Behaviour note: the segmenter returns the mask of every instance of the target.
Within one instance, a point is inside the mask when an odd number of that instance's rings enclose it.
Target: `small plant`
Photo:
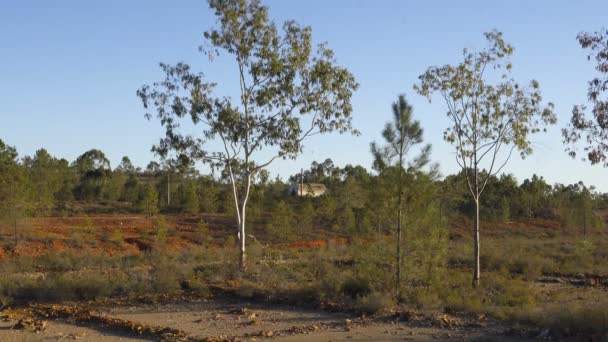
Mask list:
[[[232,248],[236,246],[236,240],[234,236],[233,235],[229,235],[225,240],[224,243],[224,247],[231,248]]]
[[[394,304],[393,300],[390,295],[386,293],[377,292],[373,292],[368,295],[357,298],[356,307],[360,312],[368,314],[376,314],[390,309]]]
[[[159,216],[155,221],[155,239],[157,243],[163,243],[165,242],[168,235],[168,224],[166,220],[163,216]]]
[[[210,241],[211,239],[207,222],[202,219],[197,223],[197,224],[195,228],[194,229],[193,240],[199,244],[203,244]]]
[[[124,240],[123,239],[123,235],[120,229],[112,229],[110,233],[109,240],[110,242],[119,247],[120,246],[121,246]]]
[[[159,264],[154,264],[150,272],[151,283],[152,289],[158,293],[170,293],[175,292],[180,289],[179,275],[175,268],[163,262]]]
[[[94,234],[95,231],[95,227],[94,222],[92,218],[88,216],[85,216],[83,220],[82,230],[86,235],[90,235]]]

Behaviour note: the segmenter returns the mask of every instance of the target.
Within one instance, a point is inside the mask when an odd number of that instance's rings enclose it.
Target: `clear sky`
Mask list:
[[[270,171],[285,178],[315,160],[333,159],[337,165],[358,164],[370,167],[369,142],[379,139],[383,124],[391,118],[390,106],[400,92],[406,94],[425,130],[425,139],[433,145],[433,159],[440,163],[444,175],[458,170],[451,146],[442,141],[442,133],[448,122],[440,102],[430,104],[411,89],[418,76],[429,66],[460,62],[462,47],[479,48],[484,47],[482,33],[495,28],[504,32],[505,39],[515,46],[514,77],[522,84],[533,78],[540,82],[544,98],[555,103],[559,122],[546,134],[533,137],[535,153],[522,161],[517,155],[503,170],[514,175],[521,181],[536,172],[551,182],[572,183],[581,180],[608,192],[608,169],[593,167],[566,156],[559,131],[567,123],[573,104],[585,103],[586,83],[594,73],[593,66],[575,40],[577,32],[596,30],[608,25],[608,1],[523,0],[499,1],[267,0],[271,17],[279,23],[290,18],[312,27],[315,42],[326,41],[335,52],[338,62],[352,71],[361,85],[354,97],[354,124],[362,133],[360,137],[336,136],[315,137],[307,142],[305,152],[297,161],[281,161],[271,166]],[[205,0],[160,1],[156,0],[57,1],[3,0],[0,5],[0,139],[17,147],[22,157],[44,146],[51,154],[71,161],[88,149],[97,148],[105,152],[115,167],[124,154],[142,168],[154,157],[149,149],[163,133],[158,121],[145,121],[142,105],[135,93],[140,86],[161,79],[158,62],[174,63],[180,61],[190,63],[221,85],[219,89],[234,94],[234,65],[222,60],[210,65],[197,49],[202,42],[202,32],[214,26],[215,20]]]

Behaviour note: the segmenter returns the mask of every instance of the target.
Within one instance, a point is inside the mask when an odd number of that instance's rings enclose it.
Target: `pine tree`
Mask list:
[[[194,214],[198,213],[200,210],[198,195],[196,189],[194,185],[190,185],[185,189],[184,198],[182,206],[182,209],[185,213]]]
[[[140,201],[139,206],[140,210],[150,216],[159,213],[158,202],[158,194],[155,188],[148,183],[145,188],[142,199]]]

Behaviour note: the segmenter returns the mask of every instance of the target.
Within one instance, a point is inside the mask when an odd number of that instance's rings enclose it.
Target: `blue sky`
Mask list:
[[[376,1],[336,0],[290,1],[264,1],[270,8],[270,16],[278,22],[290,19],[312,26],[315,42],[327,41],[341,64],[352,70],[361,87],[353,98],[354,124],[363,134],[358,137],[332,135],[314,138],[306,143],[305,153],[296,161],[280,161],[270,167],[271,172],[286,177],[315,160],[333,159],[337,165],[354,164],[370,165],[369,142],[379,139],[383,124],[391,118],[390,105],[400,93],[406,94],[425,130],[425,139],[433,145],[433,159],[440,163],[444,175],[458,171],[451,147],[441,139],[443,130],[448,124],[444,106],[439,102],[430,103],[411,90],[418,77],[429,66],[460,62],[462,47],[479,48],[484,47],[482,33],[495,28],[504,32],[505,39],[515,46],[514,77],[523,84],[534,78],[540,82],[544,98],[555,103],[559,122],[546,134],[533,137],[535,153],[524,160],[514,157],[504,170],[515,175],[521,181],[536,172],[552,182],[573,183],[581,180],[608,192],[608,170],[571,159],[563,152],[560,131],[568,119],[573,105],[586,100],[586,83],[595,72],[575,38],[578,32],[607,26],[608,1],[590,1]],[[102,149],[115,167],[123,155],[129,156],[136,165],[144,166],[154,158],[149,149],[163,133],[158,122],[145,120],[143,108],[134,93],[141,85],[157,81],[161,76],[157,62],[187,62],[204,72],[210,80],[220,83],[220,90],[230,94],[235,90],[234,65],[222,59],[210,64],[197,48],[203,42],[202,33],[216,23],[204,0],[162,1],[150,0],[68,1],[0,1],[0,139],[17,147],[22,157],[44,146],[53,155],[71,160],[90,148]]]

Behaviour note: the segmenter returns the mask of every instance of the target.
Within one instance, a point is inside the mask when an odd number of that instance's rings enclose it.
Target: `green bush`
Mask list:
[[[197,224],[194,229],[193,235],[193,239],[196,243],[201,244],[201,245],[211,241],[211,237],[209,233],[209,230],[207,222],[202,219],[197,223]]]
[[[365,297],[369,295],[372,291],[372,286],[371,281],[369,278],[362,276],[354,276],[346,279],[341,286],[341,292],[345,295],[349,296],[354,299],[361,297]]]
[[[155,221],[154,223],[155,235],[155,242],[159,244],[163,244],[165,242],[168,235],[168,224],[166,220],[163,216],[159,216]]]
[[[383,312],[393,307],[394,303],[392,298],[389,294],[385,293],[377,292],[373,292],[369,294],[358,298],[356,304],[356,309],[360,312],[368,314],[375,314]]]
[[[588,338],[586,340],[601,341],[608,336],[608,300],[605,298],[596,298],[593,302],[554,306],[539,312],[534,316],[533,321],[537,324],[543,327],[550,328],[558,337],[582,335]]]

